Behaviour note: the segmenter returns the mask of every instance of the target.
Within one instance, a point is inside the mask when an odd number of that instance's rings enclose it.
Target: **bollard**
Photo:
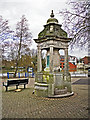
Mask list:
[[[32,77],[34,77],[34,73],[32,73]]]
[[[27,76],[26,71],[25,73],[25,79]]]
[[[7,77],[9,80],[9,72],[7,72]]]
[[[18,76],[20,79],[20,73],[18,71]]]

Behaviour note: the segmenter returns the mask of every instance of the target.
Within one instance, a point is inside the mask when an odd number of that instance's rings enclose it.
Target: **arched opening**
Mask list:
[[[46,50],[42,50],[41,54],[42,58],[42,70],[43,72],[46,66],[46,55],[47,51]]]
[[[60,57],[60,71],[63,72],[65,67],[65,54],[64,49],[60,49],[59,51]]]

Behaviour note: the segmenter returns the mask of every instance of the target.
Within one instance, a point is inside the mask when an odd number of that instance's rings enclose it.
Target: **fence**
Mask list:
[[[34,77],[35,76],[34,72],[30,73],[27,72],[23,73],[18,72],[16,75],[16,77],[20,78],[23,77],[27,78],[28,77]],[[4,73],[0,74],[1,77],[7,77],[9,80],[9,78],[13,78],[14,74],[14,72],[6,72],[8,73]]]

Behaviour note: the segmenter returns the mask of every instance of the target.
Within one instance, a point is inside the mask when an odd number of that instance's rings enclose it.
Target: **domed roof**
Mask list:
[[[67,37],[67,33],[61,28],[61,24],[58,24],[58,21],[55,17],[54,19],[53,9],[50,16],[50,17],[52,17],[47,20],[47,24],[43,26],[45,27],[44,28],[38,35],[38,37],[39,39],[46,38],[49,36],[49,37],[52,36],[57,37],[55,36],[60,37]]]
[[[55,17],[54,19],[54,14],[52,9],[52,11],[50,17],[52,17],[47,20],[47,24],[51,23],[55,23],[58,24],[58,21]]]

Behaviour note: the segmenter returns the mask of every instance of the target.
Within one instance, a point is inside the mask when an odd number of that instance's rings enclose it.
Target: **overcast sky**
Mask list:
[[[21,16],[24,15],[25,15],[28,20],[30,30],[31,30],[33,36],[33,40],[34,38],[38,38],[38,33],[43,30],[43,25],[45,25],[47,20],[50,16],[51,12],[51,10],[54,10],[55,18],[57,18],[59,22],[59,24],[62,24],[63,23],[62,16],[61,17],[58,13],[60,9],[61,10],[67,7],[67,5],[65,3],[68,1],[66,0],[0,0],[0,15],[2,15],[4,19],[8,19],[9,20],[9,24],[14,31],[15,27],[15,26],[18,21],[20,21]],[[83,51],[76,49],[75,48],[75,52],[73,52],[69,51],[69,54],[79,57],[83,57],[88,54],[86,52],[88,51]],[[32,47],[35,48],[36,46],[35,42]]]

